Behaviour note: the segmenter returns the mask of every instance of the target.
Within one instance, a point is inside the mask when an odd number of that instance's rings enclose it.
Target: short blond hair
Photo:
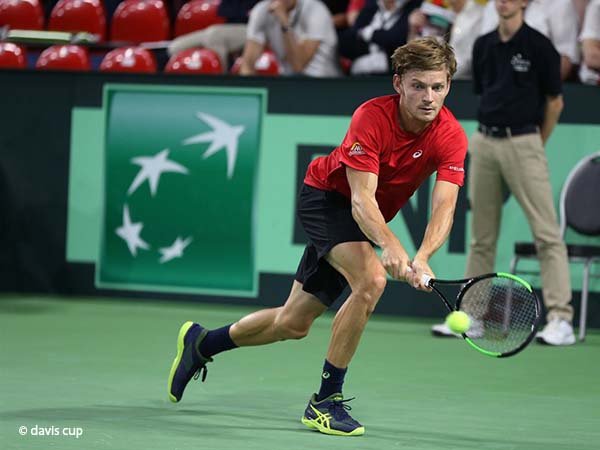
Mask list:
[[[391,62],[394,73],[401,77],[407,72],[411,70],[427,71],[432,70],[441,70],[446,69],[448,73],[448,79],[451,79],[456,71],[456,61],[453,48],[446,42],[433,37],[424,37],[415,39],[396,49],[391,57]]]

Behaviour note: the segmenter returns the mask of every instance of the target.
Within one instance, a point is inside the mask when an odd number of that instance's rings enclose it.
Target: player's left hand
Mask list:
[[[411,263],[412,272],[410,273],[410,277],[407,278],[407,282],[415,288],[423,291],[430,292],[431,288],[423,283],[422,277],[425,274],[432,278],[436,278],[433,272],[426,261],[415,258]]]

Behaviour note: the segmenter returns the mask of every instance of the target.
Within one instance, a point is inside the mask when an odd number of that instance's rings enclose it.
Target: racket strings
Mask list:
[[[463,294],[459,309],[468,314],[471,319],[471,326],[466,335],[474,341],[479,347],[492,352],[506,353],[519,347],[526,341],[533,332],[538,315],[538,304],[535,295],[522,284],[510,278],[496,277],[479,280],[467,288]]]

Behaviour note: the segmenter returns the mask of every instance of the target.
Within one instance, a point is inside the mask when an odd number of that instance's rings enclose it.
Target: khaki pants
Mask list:
[[[557,318],[565,319],[570,322],[572,318],[570,275],[566,247],[561,238],[554,205],[545,151],[539,134],[529,134],[506,138],[491,138],[477,132],[471,138],[469,147],[470,159],[468,191],[472,208],[471,239],[466,271],[468,277],[493,271],[503,203],[503,184],[505,183],[524,211],[534,237],[540,264],[544,303],[548,311],[547,321]]]
[[[246,39],[246,24],[216,24],[205,29],[186,34],[174,39],[168,47],[168,51],[169,55],[173,55],[185,49],[196,47],[204,47],[212,49],[218,54],[221,61],[224,72],[227,72],[228,66],[228,57],[230,53],[243,50]]]

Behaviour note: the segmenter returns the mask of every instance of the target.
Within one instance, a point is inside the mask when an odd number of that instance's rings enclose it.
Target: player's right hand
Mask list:
[[[430,278],[435,278],[435,276],[428,263],[429,262],[416,258],[411,262],[410,277],[406,280],[415,288],[422,291],[429,292],[432,290],[427,284],[425,284],[423,276],[426,275]]]

